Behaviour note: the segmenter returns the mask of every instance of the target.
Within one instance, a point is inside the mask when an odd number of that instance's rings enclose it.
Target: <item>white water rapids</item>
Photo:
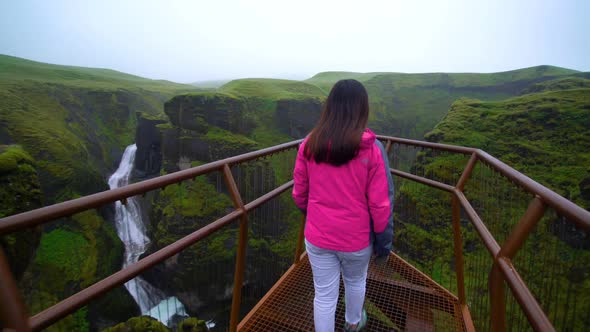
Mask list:
[[[135,263],[143,253],[147,250],[150,240],[147,236],[139,203],[135,197],[129,197],[125,206],[117,200],[115,218],[117,232],[125,247],[123,268]],[[135,277],[124,285],[134,299],[139,305],[142,315],[148,315],[169,326],[171,322],[171,318],[175,315],[188,317],[185,309],[181,302],[175,297],[166,297],[163,291],[156,288],[140,277]],[[115,173],[109,178],[108,183],[111,189],[127,185],[132,171],[137,148],[134,143],[126,148],[119,166]]]

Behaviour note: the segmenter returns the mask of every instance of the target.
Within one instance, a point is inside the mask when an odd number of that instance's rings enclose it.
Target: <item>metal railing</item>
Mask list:
[[[551,209],[584,232],[590,231],[590,213],[534,181],[481,150],[469,148],[383,136],[378,137],[386,143],[386,151],[394,153],[390,160],[396,180],[402,179],[425,185],[450,194],[450,209],[454,247],[453,255],[454,285],[449,282],[449,289],[454,289],[461,304],[467,330],[474,330],[470,312],[475,304],[470,302],[473,278],[466,281],[465,266],[470,266],[463,255],[466,249],[463,237],[466,226],[462,219],[466,218],[491,258],[493,267],[489,268],[489,306],[483,302],[481,311],[488,316],[492,331],[506,331],[506,297],[504,282],[508,285],[512,293],[534,330],[554,330],[551,322],[521,277],[512,260],[547,209]],[[287,181],[273,189],[266,187],[260,190],[261,194],[244,201],[236,176],[240,177],[236,165],[284,151],[295,151],[301,140],[288,143],[226,159],[111,190],[0,219],[0,235],[41,225],[56,219],[131,197],[210,173],[220,172],[223,176],[235,208],[226,215],[140,260],[136,263],[103,279],[29,318],[4,254],[0,249],[0,298],[2,302],[0,313],[5,326],[20,331],[41,330],[72,313],[97,298],[225,227],[238,221],[239,227],[234,276],[230,324],[230,331],[235,331],[238,324],[248,240],[249,214],[265,203],[285,192],[293,186],[293,180]],[[478,213],[479,206],[468,199],[476,190],[469,187],[480,166],[493,171],[533,196],[525,213],[510,231],[501,246],[490,231],[486,214],[499,206],[488,207],[485,213]],[[443,154],[465,156],[448,174],[443,175],[427,162],[441,158]],[[303,250],[303,218],[297,242],[294,264],[297,264]],[[442,275],[449,275],[443,268],[432,267],[431,272],[437,271]],[[398,153],[400,147],[415,149],[412,153]],[[404,163],[399,157],[406,157],[406,167],[402,167]],[[465,166],[457,171],[457,165]]]
[[[507,305],[506,300],[515,300],[524,313],[531,327],[536,330],[553,331],[554,327],[536,298],[527,286],[513,261],[549,208],[562,218],[561,222],[575,228],[586,240],[590,234],[590,213],[481,150],[384,136],[379,136],[382,141],[386,142],[387,152],[394,152],[389,158],[394,168],[390,171],[398,177],[422,184],[451,194],[450,201],[454,249],[453,259],[456,277],[456,290],[460,302],[465,308],[464,312],[471,316],[474,311],[479,311],[487,320],[473,319],[480,329],[490,329],[494,331],[505,331],[507,327],[506,311],[509,307],[512,322],[517,308]],[[469,261],[470,266],[480,267],[468,271],[470,275],[466,290],[465,260],[464,253],[467,249],[463,237],[466,233],[466,228],[472,229],[491,258],[491,266],[487,271],[488,275],[487,282],[481,283],[481,267],[486,265],[484,256],[470,255],[476,262]],[[436,162],[440,164],[441,154],[449,154],[454,166],[436,172]],[[471,294],[466,292],[481,289],[480,282],[486,289],[488,294]],[[527,205],[525,213],[518,216],[516,204]],[[395,158],[405,158],[410,161],[405,164]],[[505,282],[511,290],[510,295],[505,292]],[[551,299],[542,299],[546,308]],[[511,216],[521,218],[508,223]],[[546,253],[537,245],[538,254]],[[465,216],[470,224],[461,222]],[[466,157],[457,159],[455,155],[463,155]],[[567,317],[561,321],[566,326]],[[478,184],[483,179],[488,182]],[[477,252],[472,247],[470,253]],[[523,201],[528,196],[529,202]],[[569,267],[574,266],[573,260]],[[448,204],[442,201],[441,205]]]
[[[26,309],[2,250],[0,248],[0,298],[2,303],[0,314],[6,328],[12,328],[18,331],[37,331],[47,327],[116,287],[120,286],[144,272],[225,227],[238,221],[239,225],[237,256],[235,265],[234,284],[232,301],[230,324],[230,330],[235,332],[238,322],[245,263],[248,232],[248,214],[287,190],[293,185],[293,180],[289,181],[244,204],[231,168],[252,160],[262,158],[288,150],[295,151],[301,141],[299,140],[225,159],[144,181],[31,211],[0,219],[0,236],[47,223],[53,220],[118,201],[125,202],[128,198],[208,174],[216,172],[222,172],[229,194],[236,208],[224,216],[129,266],[105,278],[29,318]]]

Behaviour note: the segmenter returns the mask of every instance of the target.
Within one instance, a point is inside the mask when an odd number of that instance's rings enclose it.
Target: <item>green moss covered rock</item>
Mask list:
[[[104,329],[103,332],[168,332],[170,331],[165,325],[153,318],[148,316],[142,316],[140,317],[134,317],[130,319],[126,322],[122,323],[110,328]]]
[[[213,126],[225,129],[240,134],[248,134],[256,124],[244,117],[246,106],[243,100],[230,94],[218,93],[197,93],[193,94],[177,96],[166,102],[164,109],[172,124],[181,128],[199,132],[205,131],[208,126]]]
[[[155,116],[142,112],[137,112],[137,127],[135,133],[135,142],[137,148],[134,165],[135,178],[143,178],[159,174],[162,163],[162,154],[161,150],[162,140],[162,136],[160,131],[157,126],[168,122],[165,116]]]
[[[430,141],[480,148],[585,209],[590,209],[589,191],[590,139],[590,88],[568,88],[561,82],[547,82],[546,90],[496,102],[488,102],[467,98],[457,100],[440,123],[424,137]],[[585,317],[570,322],[567,318],[568,308],[574,300],[577,305],[587,306],[590,301],[588,284],[582,281],[588,272],[590,257],[587,235],[555,214],[552,209],[548,209],[513,262],[521,276],[555,322],[567,322],[569,330],[583,330]],[[435,280],[454,290],[454,284],[447,281],[454,277],[453,243],[450,225],[451,216],[450,197],[441,191],[417,184],[406,183],[399,188],[400,195],[396,201],[396,248],[416,266],[426,272]],[[464,190],[466,195],[491,233],[501,245],[524,213],[532,197],[520,190],[508,180],[478,162]],[[470,288],[467,301],[483,297],[483,304],[477,304],[481,309],[472,310],[476,324],[487,318],[478,314],[485,311],[488,293],[487,284],[476,285],[480,261],[489,255],[472,226],[467,221],[462,229],[464,245],[466,285]],[[468,158],[426,152],[418,154],[412,170],[419,175],[424,174],[445,183],[454,184],[465,167]],[[545,288],[567,285],[582,294],[573,299],[566,292],[558,293],[552,298],[542,295]],[[554,277],[550,280],[537,272],[548,268]]]
[[[19,146],[15,145],[0,146],[0,203],[0,218],[31,210],[42,206],[42,194],[35,163],[33,158]],[[9,263],[16,278],[20,279],[23,273],[30,262],[39,243],[41,235],[40,228],[33,228],[9,234],[0,237],[0,244],[5,252]]]
[[[176,330],[176,332],[204,332],[208,331],[208,329],[204,320],[200,320],[196,318],[191,317],[184,320],[179,324]]]

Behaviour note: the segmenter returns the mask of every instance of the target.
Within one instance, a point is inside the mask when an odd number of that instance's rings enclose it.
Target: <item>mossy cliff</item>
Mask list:
[[[328,91],[339,78],[357,78],[366,85],[371,101],[370,126],[380,134],[419,138],[427,131],[429,140],[481,147],[586,208],[590,198],[590,178],[588,165],[588,74],[561,68],[542,66],[495,74],[475,74],[321,73],[306,82],[265,79],[233,80],[216,90],[203,93],[190,86],[146,79],[110,70],[51,65],[0,55],[0,177],[1,217],[107,189],[106,178],[116,169],[125,146],[135,141],[138,146],[134,176],[136,180],[168,173],[305,136],[316,122]],[[46,227],[1,238],[32,314],[120,269],[123,249],[112,224],[113,208],[108,206],[51,222]],[[145,275],[153,284],[176,295],[191,313],[205,310],[212,303],[227,306],[232,278],[237,229],[234,225],[171,259]],[[150,216],[149,230],[152,241],[151,253],[234,209],[221,177],[206,176],[145,195],[145,213]],[[300,216],[286,193],[273,207],[252,215],[245,290],[255,292],[275,280],[269,269],[277,267],[293,254],[292,242],[297,232]],[[398,248],[429,260],[451,249],[445,232],[448,208],[436,205],[437,195],[411,187],[400,188],[404,200],[425,216],[419,220],[406,220],[412,216],[398,216]],[[137,307],[122,287],[53,326],[53,330],[99,330],[139,314]],[[271,157],[244,165],[236,179],[245,196],[255,197],[286,180],[291,170],[280,168],[283,163]],[[440,164],[452,164],[445,158],[419,154],[415,168],[436,173]],[[450,271],[451,266],[437,272],[439,276]],[[450,176],[440,172],[439,178]]]
[[[575,80],[575,85],[562,79],[534,85],[524,91],[540,91],[497,102],[486,102],[465,98],[455,102],[441,122],[424,137],[429,141],[481,148],[514,168],[586,209],[590,210],[588,186],[590,181],[590,91],[584,80]],[[590,307],[590,286],[587,281],[590,274],[590,247],[585,233],[570,226],[552,212],[547,212],[545,219],[537,226],[514,262],[530,289],[545,305],[550,302],[551,319],[561,326],[568,316],[568,308],[574,299],[570,292],[560,290],[549,299],[544,291],[556,285],[567,285],[576,291],[575,306],[582,311]],[[446,193],[425,186],[408,184],[399,188],[398,211],[416,211],[408,214],[396,212],[396,248],[412,261],[424,263],[418,266],[432,269],[433,277],[440,282],[450,280],[454,267],[452,262],[444,260],[453,256],[453,243],[449,223],[451,219],[450,198]],[[479,165],[464,190],[486,225],[501,244],[520,217],[532,197],[513,189],[515,185]],[[413,167],[414,171],[451,184],[456,182],[455,176],[463,171],[466,159],[447,155],[438,156],[421,152]],[[489,256],[472,227],[467,223],[462,226],[466,267],[466,285],[479,285],[470,277],[478,268],[477,262]],[[582,330],[589,323],[586,316],[578,316],[579,320],[569,325],[575,330]],[[485,297],[482,305],[487,306],[487,282],[474,291]],[[482,311],[472,311],[475,320],[482,323],[487,317],[476,316]]]
[[[384,135],[399,136],[409,138],[420,139],[442,119],[453,102],[459,98],[464,97],[475,98],[488,101],[500,100],[519,95],[521,91],[532,84],[563,77],[582,76],[587,73],[580,73],[576,71],[552,66],[539,66],[504,72],[484,74],[476,73],[435,73],[415,74],[378,72],[374,73],[330,72],[319,73],[304,82],[315,85],[327,93],[336,81],[347,78],[357,79],[365,85],[369,94],[371,113],[369,124],[375,131]]]
[[[0,55],[0,162],[0,217],[6,216],[108,189],[106,180],[117,166],[125,146],[133,142],[137,123],[136,111],[140,111],[155,116],[162,115],[163,102],[175,94],[195,90],[189,86],[149,80],[108,70],[51,65]],[[42,228],[4,236],[2,242],[31,312],[35,313],[111,274],[121,268],[123,249],[112,224],[113,209],[108,206],[51,222]],[[135,304],[127,293],[117,290],[54,326],[50,330],[82,330],[98,328],[97,322],[117,322],[136,314]],[[108,309],[101,307],[106,303],[110,303]]]
[[[198,161],[207,162],[225,158],[257,149],[259,145],[253,140],[249,138],[256,125],[248,112],[246,104],[240,98],[226,94],[216,93],[200,93],[195,94],[176,96],[166,103],[164,109],[170,120],[168,124],[158,125],[162,139],[162,152],[165,170],[169,172],[183,168],[183,162]]]
[[[164,109],[170,122],[156,125],[162,135],[138,142],[138,149],[143,146],[160,144],[166,172],[177,170],[189,161],[209,162],[298,138],[302,138],[312,129],[320,114],[323,95],[316,87],[299,82],[276,80],[233,80],[216,92],[194,93],[177,96],[166,102]]]
[[[455,102],[444,119],[425,137],[428,141],[442,142],[481,148],[537,181],[556,191],[565,197],[586,208],[590,208],[590,200],[582,194],[583,183],[590,175],[590,98],[590,88],[574,89],[547,91],[527,95],[499,102],[483,102],[471,99],[462,99]]]
[[[271,93],[262,93],[263,97],[246,94],[240,91],[224,92],[194,93],[176,96],[165,104],[165,112],[170,121],[165,123],[155,121],[139,120],[149,124],[154,135],[144,136],[137,142],[138,149],[144,146],[161,146],[162,168],[160,174],[167,173],[244,153],[304,136],[313,126],[319,117],[322,97],[302,95],[292,92],[286,95],[278,93],[277,88],[265,81],[245,80],[233,89],[256,85],[258,89],[275,88]],[[232,295],[228,291],[233,280],[235,252],[237,241],[237,225],[232,225],[182,252],[173,259],[145,275],[148,280],[181,300],[190,313],[200,315],[204,311],[225,311]],[[153,252],[204,226],[232,210],[233,205],[222,178],[217,175],[209,175],[168,187],[148,197],[150,224],[150,238],[154,239],[148,253]],[[251,232],[249,238],[248,265],[246,279],[249,287],[261,288],[269,286],[278,277],[266,272],[267,281],[254,265],[264,261],[277,267],[282,256],[292,260],[293,248],[284,241],[287,237],[294,240],[300,214],[292,208],[291,199],[279,199],[280,212],[276,217],[283,221],[271,236],[269,231]],[[241,166],[236,180],[240,188],[246,188],[242,196],[257,197],[287,180],[285,172],[276,171],[275,163],[272,159],[249,162],[247,166]],[[259,223],[264,219],[265,224],[272,224],[262,215],[250,217],[251,224]]]
[[[153,332],[168,332],[172,331],[179,332],[204,332],[208,331],[205,321],[194,318],[189,318],[185,319],[179,323],[176,329],[170,329],[158,321],[148,316],[143,316],[139,317],[134,317],[123,323],[117,324],[116,326],[102,330],[102,332],[142,332],[146,331]]]
[[[19,146],[15,145],[5,146],[0,145],[0,188],[0,200],[2,204],[0,208],[0,218],[40,207],[42,203],[42,198],[35,160]],[[0,238],[0,244],[5,252],[16,278],[20,278],[31,260],[39,243],[41,232],[40,228],[35,228],[6,235]]]

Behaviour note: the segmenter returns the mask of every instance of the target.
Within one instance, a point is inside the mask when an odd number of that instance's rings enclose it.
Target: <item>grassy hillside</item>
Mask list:
[[[230,93],[247,97],[252,97],[270,99],[274,100],[283,99],[313,97],[324,97],[324,92],[314,85],[303,82],[297,81],[277,79],[268,79],[260,78],[258,79],[244,79],[234,80],[227,83],[220,87],[219,91]]]
[[[0,197],[17,198],[18,205],[12,199],[2,200],[1,217],[44,205],[52,204],[107,189],[106,180],[116,168],[124,148],[135,140],[136,112],[163,116],[163,103],[176,94],[198,90],[192,86],[147,79],[110,70],[53,65],[0,55],[0,148],[1,158],[0,182],[9,184],[0,187]],[[108,222],[110,212],[107,208],[82,213],[50,223],[46,227],[37,229],[32,234],[18,233],[0,239],[2,245],[12,257],[13,267],[18,274],[21,287],[32,314],[93,283],[120,268],[123,250],[112,223]],[[113,304],[113,310],[100,310],[100,301],[81,311],[52,328],[56,330],[77,330],[81,325],[88,329],[87,316],[100,317],[100,321],[118,321],[134,310],[133,299],[119,290],[102,299]],[[19,156],[28,156],[15,164],[12,151],[21,151]]]
[[[305,81],[319,87],[324,91],[329,91],[337,80],[348,78],[353,78],[362,82],[368,90],[372,112],[369,125],[379,132],[384,134],[419,139],[439,122],[455,100],[461,97],[467,97],[485,100],[500,100],[519,95],[523,89],[534,83],[559,77],[577,74],[577,71],[551,66],[534,67],[505,72],[485,74],[473,73],[434,73],[416,74],[394,73],[366,73],[332,72],[320,73]]]
[[[590,88],[585,88],[535,93],[498,102],[483,102],[471,99],[462,99],[454,103],[446,117],[430,132],[424,137],[428,140],[481,148],[519,170],[535,180],[549,187],[582,206],[590,209],[590,200],[582,198],[580,194],[580,184],[585,177],[590,177],[590,114]]]
[[[586,209],[590,207],[590,88],[584,88],[587,82],[576,80],[570,85],[568,80],[555,80],[535,85],[531,89],[542,91],[500,101],[488,102],[466,98],[455,101],[443,120],[424,137],[430,141],[481,148],[537,181]],[[590,284],[587,277],[590,272],[590,248],[586,233],[566,223],[552,211],[548,211],[513,261],[519,272],[556,326],[564,330],[582,330],[589,323],[588,317],[578,314],[590,310]],[[453,244],[448,222],[451,218],[447,194],[424,186],[406,184],[401,187],[398,201],[413,213],[397,215],[396,243],[399,250],[410,259],[423,262],[423,267],[436,266],[431,270],[437,280],[451,280],[453,264],[443,259],[452,256]],[[518,221],[532,197],[523,193],[507,180],[480,164],[476,168],[465,188],[465,193],[490,231],[501,244]],[[486,326],[488,305],[487,278],[480,273],[489,271],[489,255],[470,224],[466,222],[462,225],[464,245],[466,280],[472,315],[478,329]],[[457,164],[458,158],[448,155],[434,155],[420,152],[413,171],[447,183],[455,183],[454,175],[461,174],[464,164]],[[514,306],[510,306],[508,316],[510,322],[523,321],[522,314]],[[520,330],[519,325],[511,322],[510,329]],[[565,285],[576,292],[562,290]]]
[[[111,69],[91,68],[48,64],[0,54],[0,82],[7,83],[21,83],[25,81],[30,81],[47,83],[51,83],[69,86],[102,89],[119,89],[124,88],[139,89],[172,94],[176,94],[182,91],[188,91],[196,89],[192,86],[163,80],[153,80],[116,71]]]
[[[217,91],[223,93],[228,93],[241,99],[247,106],[249,117],[255,124],[254,130],[249,134],[249,138],[259,142],[261,146],[268,146],[295,138],[300,138],[304,136],[319,116],[319,104],[325,99],[325,95],[317,86],[298,81],[275,79],[240,79],[229,82],[221,87]],[[289,127],[291,122],[305,122],[305,130],[296,130],[296,132],[290,132],[282,127]]]
[[[0,144],[19,144],[38,161],[41,182],[46,204],[74,197],[79,194],[94,192],[104,188],[104,177],[115,168],[123,148],[134,140],[137,111],[152,114],[163,114],[163,103],[175,94],[196,90],[193,86],[147,79],[111,70],[53,65],[7,56],[0,54],[0,132]]]
[[[590,79],[582,77],[573,76],[560,79],[547,81],[535,84],[523,90],[521,94],[534,93],[548,91],[562,90],[581,89],[586,89],[590,88]]]
[[[244,79],[231,81],[216,89],[200,90],[193,86],[143,78],[111,70],[52,65],[0,55],[0,184],[0,196],[5,198],[0,209],[1,216],[107,189],[105,180],[117,166],[124,147],[136,140],[145,165],[144,174],[152,176],[303,137],[314,125],[328,91],[338,79],[355,78],[363,82],[369,91],[372,111],[370,124],[377,133],[419,138],[427,131],[430,140],[481,147],[582,205],[590,202],[590,177],[586,165],[590,164],[588,80],[585,74],[557,67],[543,66],[492,74],[321,73],[306,81],[267,79]],[[50,227],[1,239],[1,243],[19,264],[16,268],[32,314],[120,268],[122,247],[110,222],[112,211],[107,208],[83,213],[54,222]],[[148,196],[155,250],[212,220],[231,203],[212,179],[201,178]],[[297,230],[299,213],[292,205],[290,195],[279,201],[280,220],[285,220],[279,235],[251,236],[251,253],[267,263],[294,252],[287,242]],[[233,268],[232,257],[225,249],[235,236],[232,228],[207,245],[208,251],[189,250],[183,256],[186,270],[169,276],[182,279],[191,287],[211,287],[199,259],[226,261],[229,271]],[[94,304],[63,321],[53,329],[97,329],[87,324],[91,315],[103,324],[124,320],[136,307],[124,290],[103,300],[111,305]],[[421,224],[402,223],[398,233],[406,250],[436,255],[446,247],[446,237],[424,218]],[[269,158],[244,167],[239,185],[247,188],[250,183],[271,187],[284,181],[290,169],[277,171],[276,164],[287,165],[289,161]],[[439,213],[430,193],[405,188],[402,192],[432,214]],[[267,220],[259,215],[253,225]],[[249,277],[258,283],[258,274]],[[218,291],[209,294],[213,299]]]
[[[215,89],[220,87],[229,82],[231,80],[209,80],[205,81],[200,81],[191,83],[189,84],[198,88],[207,89]]]
[[[396,75],[396,73],[381,72],[363,73],[340,71],[335,71],[331,72],[324,72],[316,74],[311,78],[304,81],[306,82],[315,85],[322,89],[327,94],[335,83],[339,80],[346,79],[355,79],[361,82],[365,82],[373,78],[378,75]]]
[[[544,65],[503,72],[491,73],[433,73],[415,74],[401,73],[379,72],[367,73],[345,72],[325,72],[316,74],[311,78],[304,81],[315,85],[328,92],[335,82],[342,79],[355,79],[362,82],[366,82],[378,76],[390,76],[395,82],[394,87],[424,86],[430,84],[440,84],[444,79],[451,86],[456,87],[491,86],[516,81],[531,80],[546,76],[551,77],[569,75],[579,73],[579,71],[553,66],[548,66]]]

